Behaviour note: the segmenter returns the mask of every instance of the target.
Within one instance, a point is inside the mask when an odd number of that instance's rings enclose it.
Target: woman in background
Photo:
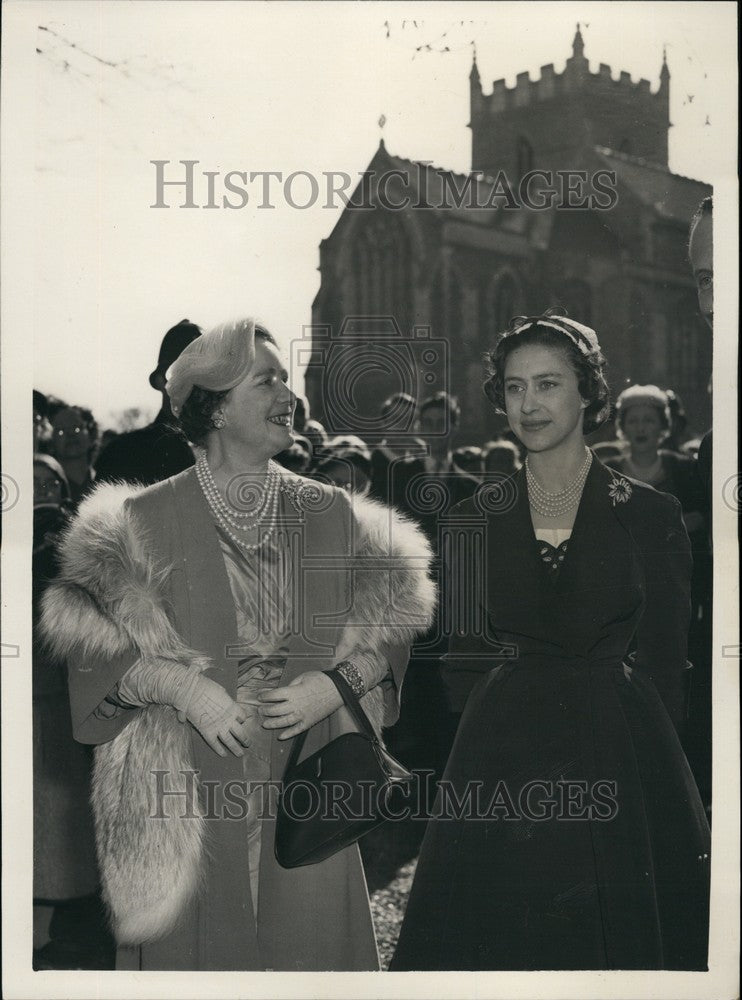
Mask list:
[[[656,490],[674,495],[681,503],[686,529],[691,537],[697,532],[705,532],[702,510],[703,500],[698,489],[694,463],[691,458],[661,447],[670,434],[672,423],[670,407],[666,393],[654,385],[631,385],[620,394],[616,403],[616,420],[619,437],[627,444],[628,452],[624,457],[611,459],[607,465],[637,481],[653,486]]]

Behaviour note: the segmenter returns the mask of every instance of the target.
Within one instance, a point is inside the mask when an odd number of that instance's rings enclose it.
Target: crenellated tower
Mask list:
[[[470,77],[470,125],[472,132],[472,171],[492,175],[503,169],[510,179],[516,180],[529,169],[580,168],[580,149],[599,146],[626,153],[666,167],[668,163],[669,93],[670,74],[664,53],[657,91],[652,91],[648,80],[632,81],[629,73],[623,72],[614,80],[610,65],[600,63],[597,73],[591,73],[584,51],[584,41],[578,24],[569,58],[562,73],[555,72],[554,64],[542,66],[539,78],[531,81],[528,71],[519,73],[514,87],[507,87],[505,79],[494,80],[491,94],[484,94],[475,55]]]

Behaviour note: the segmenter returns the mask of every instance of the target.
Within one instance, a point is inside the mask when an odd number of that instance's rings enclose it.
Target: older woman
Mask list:
[[[382,507],[285,472],[270,460],[290,444],[294,398],[273,336],[250,320],[219,327],[190,344],[167,374],[172,409],[200,453],[196,466],[147,490],[104,486],[84,503],[62,550],[62,578],[45,596],[45,629],[56,652],[68,658],[73,720],[77,739],[96,744],[93,802],[104,892],[120,947],[118,967],[145,969],[369,970],[378,967],[374,936],[358,848],[346,848],[320,863],[286,871],[275,861],[271,787],[282,778],[292,737],[309,729],[305,752],[309,754],[352,726],[327,670],[339,669],[358,695],[377,729],[394,721],[410,641],[430,620],[435,590],[427,575],[429,550],[419,531]],[[358,569],[372,556],[374,570],[352,574],[349,555]]]
[[[673,726],[683,718],[691,556],[677,500],[609,472],[585,446],[584,435],[597,428],[609,412],[603,359],[595,332],[566,316],[519,317],[491,352],[488,394],[527,450],[526,466],[509,481],[488,486],[454,509],[443,551],[448,553],[448,589],[444,604],[453,619],[446,673],[455,708],[463,704],[472,686],[420,857],[392,969],[703,969],[707,960],[709,833],[704,811]]]

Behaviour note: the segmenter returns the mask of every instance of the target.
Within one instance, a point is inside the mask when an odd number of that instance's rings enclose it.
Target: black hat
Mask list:
[[[165,335],[161,343],[156,369],[150,375],[149,380],[152,387],[158,389],[155,380],[158,375],[164,375],[168,369],[180,355],[186,347],[201,335],[201,329],[195,324],[191,323],[188,319],[184,319],[170,329]]]

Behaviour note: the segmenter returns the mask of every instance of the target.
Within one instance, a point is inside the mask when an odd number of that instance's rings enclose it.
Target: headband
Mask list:
[[[594,330],[567,317],[555,316],[538,316],[536,317],[516,317],[518,325],[512,330],[506,333],[505,337],[517,336],[537,326],[548,327],[568,337],[583,355],[587,356],[600,349],[598,340]]]

